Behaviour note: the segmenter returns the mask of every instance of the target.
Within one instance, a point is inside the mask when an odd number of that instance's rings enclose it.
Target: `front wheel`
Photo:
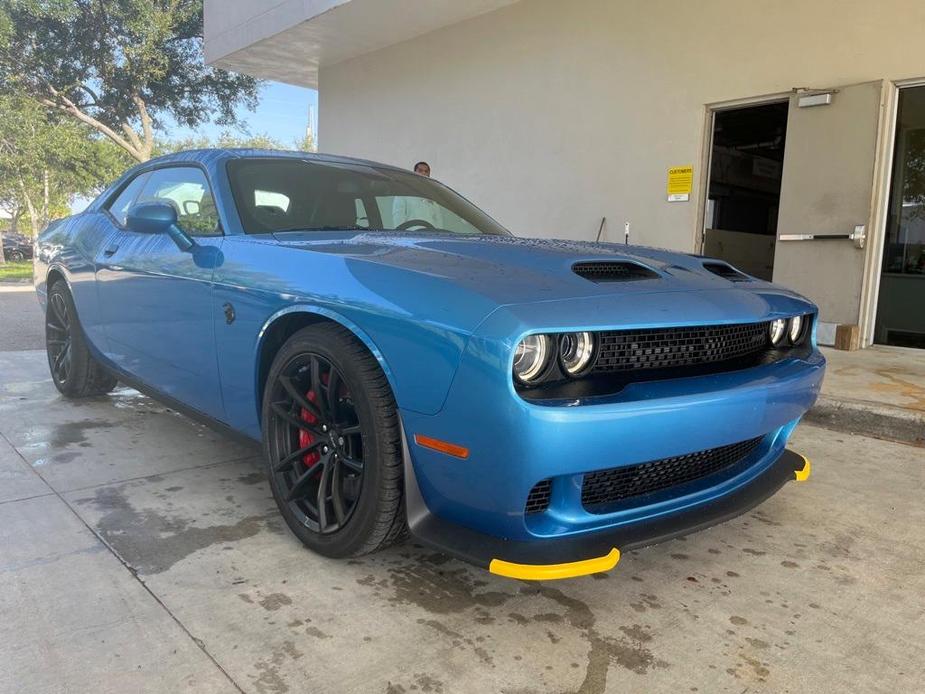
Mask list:
[[[376,360],[350,332],[338,325],[322,324],[305,328],[290,337],[273,361],[265,388],[262,419],[269,480],[276,503],[293,533],[309,548],[324,555],[334,557],[356,556],[381,549],[399,538],[405,528],[401,444],[396,405],[388,383]]]
[[[112,390],[117,384],[117,379],[95,360],[90,352],[77,316],[75,304],[66,284],[59,280],[49,287],[46,314],[46,352],[53,381],[57,389],[66,397],[77,398],[103,394]]]

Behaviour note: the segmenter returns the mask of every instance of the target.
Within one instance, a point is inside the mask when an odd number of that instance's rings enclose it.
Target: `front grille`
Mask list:
[[[573,272],[584,278],[597,283],[634,281],[648,279],[654,279],[660,277],[657,273],[643,266],[633,262],[589,262],[575,263],[572,267]]]
[[[606,507],[628,499],[650,494],[720,473],[742,461],[758,447],[764,437],[759,437],[745,441],[711,449],[639,464],[594,472],[584,475],[582,490],[582,503],[586,510],[592,513],[603,513],[607,511]]]
[[[609,331],[600,334],[600,351],[593,369],[594,373],[615,373],[655,369],[675,369],[681,367],[692,367],[739,359],[766,351],[770,347],[768,322],[742,324],[645,329],[641,330]]]
[[[529,493],[525,507],[525,514],[531,514],[540,513],[546,510],[549,505],[551,489],[551,480],[547,479],[541,481],[534,486]]]

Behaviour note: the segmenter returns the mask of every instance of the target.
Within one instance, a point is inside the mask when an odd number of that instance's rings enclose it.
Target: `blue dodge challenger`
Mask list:
[[[122,381],[183,412],[231,433],[262,442],[271,491],[290,529],[307,547],[330,557],[349,557],[383,548],[408,532],[420,541],[504,576],[529,579],[563,578],[612,569],[623,551],[698,530],[745,512],[791,481],[809,477],[809,461],[785,448],[791,432],[818,395],[826,364],[815,343],[816,307],[795,293],[746,275],[726,263],[692,255],[624,245],[516,238],[478,208],[439,182],[388,166],[340,157],[252,150],[203,150],[158,158],[131,169],[81,213],[52,224],[37,240],[36,290],[47,313],[47,358],[55,385],[67,398],[101,395]]]

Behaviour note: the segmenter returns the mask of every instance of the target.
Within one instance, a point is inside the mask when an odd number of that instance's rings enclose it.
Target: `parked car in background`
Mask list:
[[[6,232],[2,233],[2,241],[4,256],[7,261],[15,262],[32,259],[33,255],[33,243],[32,239],[23,235]]]
[[[372,162],[330,156],[247,150],[211,150],[182,153],[149,161],[132,169],[81,213],[53,223],[39,237],[35,287],[47,314],[47,357],[55,385],[68,398],[106,393],[119,379],[203,421],[263,443],[270,488],[290,529],[307,547],[331,557],[353,556],[382,548],[405,534],[504,576],[531,579],[561,578],[611,569],[624,550],[701,529],[751,509],[788,481],[808,478],[810,462],[785,448],[790,434],[818,396],[825,362],[815,343],[816,306],[791,291],[743,274],[726,263],[693,255],[622,245],[516,238],[474,205],[435,180]],[[442,222],[394,217],[396,209],[426,209]]]

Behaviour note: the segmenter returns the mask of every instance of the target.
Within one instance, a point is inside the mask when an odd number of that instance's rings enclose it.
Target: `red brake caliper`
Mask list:
[[[299,429],[299,447],[303,448],[314,442],[314,437],[311,432],[304,429]],[[309,468],[320,460],[320,454],[316,449],[303,455],[303,463]],[[305,408],[301,408],[300,418],[309,424],[313,424],[317,423],[317,418]],[[309,390],[306,394],[307,399],[314,404],[318,400],[314,390]]]

